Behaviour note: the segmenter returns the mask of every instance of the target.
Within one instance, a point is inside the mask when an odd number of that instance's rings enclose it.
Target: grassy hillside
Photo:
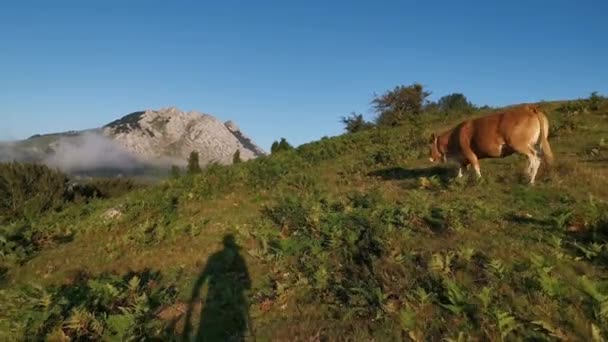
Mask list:
[[[29,212],[0,221],[0,303],[0,340],[18,340],[47,337],[51,340],[147,339],[176,340],[185,335],[211,340],[227,340],[226,335],[261,341],[381,340],[448,341],[483,340],[567,340],[598,341],[608,336],[608,105],[590,106],[587,100],[542,103],[551,123],[550,140],[557,160],[550,170],[542,166],[535,187],[527,186],[523,172],[527,160],[518,156],[481,162],[482,180],[471,175],[455,180],[455,170],[451,165],[429,165],[426,144],[431,132],[451,126],[463,117],[431,116],[424,119],[423,130],[407,128],[375,129],[322,140],[231,167],[213,166],[196,176],[184,176],[100,199],[66,200],[39,215]]]

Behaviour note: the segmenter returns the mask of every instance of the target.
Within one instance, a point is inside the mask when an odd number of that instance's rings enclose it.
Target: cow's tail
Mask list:
[[[546,163],[550,165],[554,160],[554,156],[552,152],[551,147],[548,140],[549,130],[549,124],[548,120],[546,116],[543,112],[539,111],[537,113],[540,125],[540,142],[543,159],[544,159]]]

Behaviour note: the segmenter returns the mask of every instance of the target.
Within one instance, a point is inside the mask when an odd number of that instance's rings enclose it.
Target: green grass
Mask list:
[[[518,157],[481,161],[483,179],[477,180],[470,174],[455,180],[456,170],[449,166],[428,165],[426,141],[431,132],[452,125],[463,117],[428,117],[421,133],[404,127],[366,131],[334,137],[229,167],[214,166],[195,176],[185,176],[84,203],[66,203],[62,208],[5,224],[1,264],[0,340],[19,340],[47,336],[53,340],[119,338],[178,340],[183,334],[224,340],[229,336],[260,340],[456,340],[598,340],[608,338],[608,148],[608,112],[606,106],[580,112],[581,101],[543,103],[551,123],[551,142],[557,162],[550,170],[542,166],[536,186],[527,186],[523,175],[526,159]],[[44,233],[44,243],[31,237],[14,238],[19,230]],[[237,246],[224,240],[234,235]]]

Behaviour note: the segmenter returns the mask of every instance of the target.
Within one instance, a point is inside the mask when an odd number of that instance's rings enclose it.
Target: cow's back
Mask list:
[[[473,131],[472,138],[472,148],[479,158],[488,158],[503,157],[514,153],[512,146],[525,136],[530,128],[534,128],[537,121],[535,113],[530,110],[528,106],[522,106],[501,112],[472,120]]]

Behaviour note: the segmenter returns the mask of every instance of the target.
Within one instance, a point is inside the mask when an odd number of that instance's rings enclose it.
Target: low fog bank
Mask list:
[[[167,157],[156,158],[152,160],[144,159],[132,154],[115,141],[110,138],[103,136],[100,132],[89,131],[66,135],[62,135],[52,142],[38,139],[48,139],[48,136],[38,137],[28,140],[13,142],[0,142],[0,162],[31,162],[45,164],[50,167],[55,168],[72,175],[83,176],[142,176],[163,174],[167,172],[171,165],[185,166],[186,161]]]
[[[112,169],[130,171],[144,167],[145,164],[125,150],[114,141],[99,134],[87,132],[76,136],[66,137],[62,137],[51,145],[52,152],[44,157],[42,162],[51,167],[55,167],[67,172],[72,172],[103,169]]]
[[[0,142],[0,162],[11,162],[15,161],[24,162],[33,162],[37,161],[36,154],[32,151],[21,149],[13,142]]]

